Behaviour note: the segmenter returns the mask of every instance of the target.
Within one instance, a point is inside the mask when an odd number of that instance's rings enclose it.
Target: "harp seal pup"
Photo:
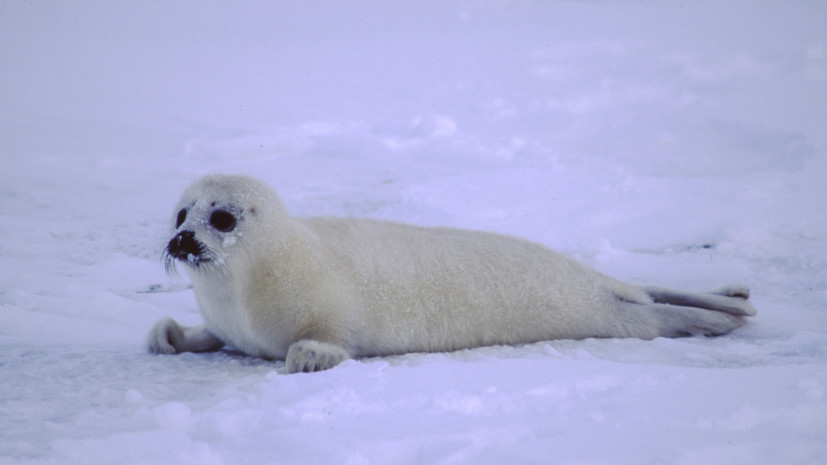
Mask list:
[[[228,344],[252,356],[285,360],[288,372],[307,372],[328,369],[349,358],[419,352],[449,351],[488,345],[510,345],[556,339],[630,337],[646,339],[698,335],[721,335],[741,326],[755,313],[746,287],[732,285],[707,293],[682,292],[663,288],[627,284],[600,273],[575,260],[536,243],[497,234],[446,228],[427,228],[374,220],[290,217],[276,193],[261,181],[239,175],[209,175],[193,183],[183,194],[174,214],[174,234],[163,254],[168,271],[174,272],[176,261],[186,267],[205,325],[188,328],[171,319],[162,319],[151,329],[146,342],[149,352],[165,354],[214,351]]]

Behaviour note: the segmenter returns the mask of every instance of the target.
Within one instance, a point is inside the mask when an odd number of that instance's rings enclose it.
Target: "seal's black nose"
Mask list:
[[[196,239],[194,232],[185,230],[175,236],[169,243],[167,247],[168,253],[174,258],[182,260],[187,260],[193,257],[198,258],[204,251],[204,245]]]

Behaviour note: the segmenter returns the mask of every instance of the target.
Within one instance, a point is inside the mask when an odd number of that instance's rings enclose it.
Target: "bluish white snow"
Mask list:
[[[0,2],[0,464],[712,464],[823,464],[827,453],[827,8],[823,2],[495,1],[400,2],[315,0],[303,2],[14,2]],[[355,360],[317,374],[286,375],[283,362],[267,362],[230,351],[162,357],[145,353],[142,341],[153,323],[166,315],[190,325],[201,321],[187,282],[168,278],[160,259],[179,194],[192,180],[209,172],[246,173],[276,187],[293,215],[356,216],[493,231],[524,237],[566,252],[619,279],[701,291],[732,282],[749,285],[758,315],[732,334],[719,338],[553,341],[521,346]]]

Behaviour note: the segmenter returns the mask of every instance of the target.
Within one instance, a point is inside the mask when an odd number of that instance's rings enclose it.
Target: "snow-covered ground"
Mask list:
[[[827,8],[823,2],[478,1],[138,2],[13,2],[0,5],[0,464],[594,464],[822,464],[827,456]],[[207,172],[253,173],[276,187],[294,215],[350,215],[496,231],[524,237],[558,248],[620,279],[699,290],[737,281],[751,286],[758,315],[748,325],[720,339],[550,341],[524,346],[357,360],[318,374],[286,375],[282,365],[227,352],[161,357],[144,353],[143,338],[154,321],[167,315],[191,324],[200,320],[191,290],[165,276],[159,257],[178,196],[188,183]]]

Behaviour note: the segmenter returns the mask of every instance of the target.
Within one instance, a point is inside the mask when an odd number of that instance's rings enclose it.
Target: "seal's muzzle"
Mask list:
[[[201,242],[196,239],[194,231],[184,230],[177,234],[169,243],[167,247],[167,253],[172,257],[179,260],[191,262],[197,262],[204,258],[203,255],[206,248]]]

